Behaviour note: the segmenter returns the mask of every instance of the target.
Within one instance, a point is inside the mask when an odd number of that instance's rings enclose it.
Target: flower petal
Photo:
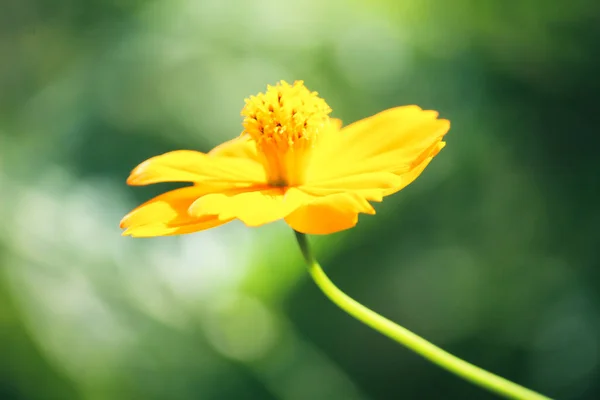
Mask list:
[[[301,186],[300,189],[307,193],[315,195],[322,196],[340,193],[354,193],[368,200],[377,201],[381,201],[383,195],[386,190],[396,187],[404,181],[398,176],[390,172],[383,171],[369,173],[352,175],[326,180],[307,185]]]
[[[193,233],[222,225],[232,221],[230,220],[221,220],[214,216],[207,216],[206,218],[197,220],[198,222],[186,225],[170,226],[166,224],[158,223],[127,228],[123,233],[124,236],[130,236],[139,238],[163,236],[169,236]]]
[[[194,217],[188,214],[188,208],[195,200],[206,193],[206,188],[192,186],[171,191],[158,196],[152,199],[133,210],[122,219],[120,227],[126,229],[122,234],[137,237],[163,236],[189,233],[214,227],[230,221],[220,220],[215,216],[204,216],[200,218]]]
[[[299,208],[284,219],[291,227],[297,231],[308,234],[330,234],[351,228],[355,226],[358,220],[358,213],[376,214],[372,207],[364,198],[348,193],[339,193],[328,196],[316,198],[311,202]]]
[[[218,187],[242,187],[265,182],[266,178],[262,165],[254,159],[239,157],[221,157],[188,150],[179,150],[170,152],[148,159],[136,167],[131,173],[127,181],[128,185],[146,185],[161,182],[199,182],[216,185]],[[216,150],[216,155],[221,151],[226,153],[226,149]],[[230,146],[229,151],[233,150]]]
[[[426,150],[439,142],[449,129],[449,121],[437,119],[438,112],[432,111],[425,111],[416,106],[405,106],[391,109],[354,123],[342,129],[338,134],[336,139],[328,138],[326,145],[319,151],[323,152],[315,156],[309,172],[311,185],[324,181],[350,175],[381,171],[387,171],[397,173],[404,173],[410,171],[414,165],[420,162],[420,158]]]
[[[269,223],[283,218],[313,198],[294,188],[287,189],[281,188],[266,187],[261,189],[249,191],[243,189],[220,193],[209,194],[198,199],[189,207],[189,214],[200,217],[206,215],[217,215],[221,219],[230,219],[237,218],[249,226],[257,226]]]
[[[257,153],[256,142],[247,135],[243,135],[223,143],[212,149],[208,154],[212,156],[242,158],[260,161]]]
[[[395,187],[388,189],[384,191],[384,196],[392,194],[402,189],[414,181],[423,171],[437,153],[445,146],[445,142],[440,142],[435,145],[433,149],[431,149],[427,156],[416,166],[409,171],[398,176],[401,180],[401,184]]]

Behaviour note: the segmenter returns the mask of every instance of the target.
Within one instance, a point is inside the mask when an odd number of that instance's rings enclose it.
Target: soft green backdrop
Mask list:
[[[329,303],[308,278],[292,233],[282,222],[254,230],[237,224],[182,237],[139,240],[120,237],[119,220],[130,208],[171,186],[128,188],[124,182],[132,166],[153,155],[180,148],[205,150],[240,133],[242,99],[281,79],[300,79],[323,96],[346,124],[393,106],[415,103],[438,111],[453,122],[447,146],[415,183],[377,206],[377,216],[362,216],[355,230],[312,240],[324,267],[339,286],[360,301],[459,356],[524,385],[559,399],[600,399],[599,146],[600,2],[577,0],[566,1],[528,0],[513,1],[279,0],[1,0],[0,11],[0,399],[280,399],[284,400],[485,399],[494,397],[450,375],[353,320]]]

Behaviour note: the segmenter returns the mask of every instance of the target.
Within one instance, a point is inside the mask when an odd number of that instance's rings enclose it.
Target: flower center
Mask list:
[[[303,183],[311,151],[315,144],[320,131],[324,129],[329,122],[328,114],[332,111],[324,100],[319,97],[317,92],[310,92],[304,85],[302,81],[297,81],[292,85],[282,81],[274,86],[268,86],[267,91],[245,100],[245,106],[240,114],[245,117],[243,122],[244,130],[243,134],[248,134],[255,141],[268,177],[269,183],[274,186],[297,186]]]

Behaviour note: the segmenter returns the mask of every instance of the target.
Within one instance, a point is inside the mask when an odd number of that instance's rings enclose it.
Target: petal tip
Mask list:
[[[133,169],[128,177],[126,181],[127,184],[131,186],[138,186],[143,185],[144,173],[147,168],[148,164],[148,160],[146,160]]]
[[[131,175],[127,178],[126,183],[127,185],[132,186],[137,186],[136,183],[136,176],[132,175]]]

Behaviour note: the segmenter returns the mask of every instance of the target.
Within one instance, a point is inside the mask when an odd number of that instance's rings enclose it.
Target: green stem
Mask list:
[[[461,359],[447,352],[408,330],[383,317],[354,300],[344,293],[331,282],[315,259],[310,249],[306,236],[298,232],[294,232],[308,266],[309,271],[314,281],[330,300],[350,315],[379,332],[387,336],[441,367],[464,379],[507,398],[527,400],[549,400],[549,398],[480,368]]]

